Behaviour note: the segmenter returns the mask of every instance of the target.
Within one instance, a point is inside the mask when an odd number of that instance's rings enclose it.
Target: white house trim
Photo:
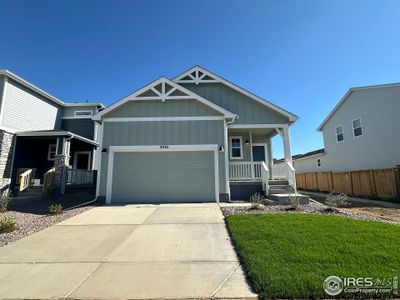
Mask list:
[[[341,124],[337,125],[334,129],[335,133],[335,139],[337,143],[342,143],[345,139],[344,132],[344,128],[343,124]],[[338,135],[337,130],[339,127],[342,129],[342,133],[341,133],[343,137],[344,138],[340,141],[339,142],[338,137],[339,133]]]
[[[77,151],[75,152],[74,153],[74,158],[73,169],[77,169],[77,165],[78,155],[81,154],[88,154],[88,161],[87,170],[90,170],[91,168],[91,158],[92,154],[91,156],[91,151]]]
[[[74,111],[74,117],[80,117],[84,116],[87,117],[91,117],[93,115],[93,111],[91,110],[76,110],[78,111]],[[79,113],[84,113],[84,115],[79,115]]]
[[[214,151],[214,161],[215,193],[215,201],[219,204],[219,168],[218,149],[218,145],[210,144],[202,144],[200,145],[165,145],[143,146],[109,146],[108,167],[107,173],[106,196],[106,203],[110,204],[112,200],[112,192],[113,174],[114,154],[117,152],[169,152],[192,151]]]
[[[96,198],[99,197],[100,186],[101,176],[102,157],[103,141],[103,124],[101,123],[98,125],[100,126],[99,133],[99,141],[100,147],[94,151],[97,151],[98,153],[99,158],[98,159],[97,176],[96,189]]]
[[[359,138],[363,136],[364,135],[364,131],[362,119],[361,117],[358,117],[352,120],[351,121],[351,125],[353,138]],[[357,128],[361,128],[361,135],[357,136],[355,136],[355,132],[353,131]],[[353,122],[357,120],[361,121],[360,122],[360,127],[358,127],[354,128],[354,124]]]
[[[175,77],[173,80],[178,83],[193,83],[197,84],[202,83],[221,83],[239,92],[260,103],[267,107],[272,109],[276,111],[289,118],[289,121],[293,122],[299,119],[299,117],[270,102],[258,96],[257,96],[246,90],[207,70],[199,66],[195,66],[187,71]],[[200,72],[204,74],[204,76],[208,76],[214,79],[212,80],[201,80],[201,78],[194,78],[196,77],[190,74],[194,72]],[[182,79],[187,76],[192,77],[192,80],[184,80]]]
[[[89,116],[89,115],[85,116],[78,116],[66,117],[62,117],[62,119],[92,119],[92,115]]]
[[[235,125],[228,125],[228,128],[231,129],[268,129],[283,128],[288,127],[288,124],[239,124]]]
[[[228,200],[231,200],[230,186],[229,183],[229,151],[228,132],[228,128],[226,122],[224,122],[224,152],[225,172],[225,186],[226,192],[228,195]]]
[[[0,125],[2,125],[3,121],[4,108],[6,97],[7,92],[8,78],[6,77],[4,77],[4,81],[2,97],[0,100],[1,100],[0,113]]]
[[[230,136],[229,139],[229,147],[230,159],[233,160],[242,160],[243,158],[243,141],[242,136]],[[232,152],[233,148],[232,147],[232,139],[239,139],[240,141],[240,157],[233,157]]]
[[[189,99],[194,99],[223,114],[227,118],[234,119],[236,115],[208,100],[200,96],[172,81],[165,77],[161,77],[161,78],[151,83],[118,101],[93,116],[92,120],[101,120],[103,116],[118,107],[124,104],[129,101],[145,100],[160,101],[172,100]],[[139,96],[142,94],[150,90],[156,94],[156,96]],[[170,95],[175,91],[178,91],[184,94],[183,96],[174,96]],[[162,89],[162,93],[155,89],[156,86],[160,85],[161,83]],[[165,86],[167,85],[173,87],[167,92],[165,92]]]
[[[197,116],[193,117],[126,117],[104,118],[103,121],[106,122],[144,122],[163,121],[194,121],[215,120],[225,120],[225,117],[221,116]]]

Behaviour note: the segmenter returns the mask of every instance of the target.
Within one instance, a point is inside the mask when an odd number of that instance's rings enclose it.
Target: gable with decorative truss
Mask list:
[[[262,115],[255,119],[250,118],[249,120],[245,120],[244,116],[248,117],[258,113],[265,114],[276,115],[277,118],[273,117],[274,121],[284,118],[291,122],[295,122],[298,118],[297,116],[266,100],[253,94],[250,92],[228,81],[199,66],[196,66],[177,76],[173,80],[200,95],[202,95],[202,91],[201,84],[204,84],[204,89],[209,89],[204,93],[209,96],[207,99],[229,110],[240,105],[245,107],[241,110],[237,109],[233,112],[238,114],[240,122],[250,123],[257,122],[269,122],[269,118],[266,118]],[[232,92],[225,96],[231,100],[220,104],[221,99],[221,90],[226,91],[230,89]],[[216,99],[208,98],[213,96],[214,91]],[[238,98],[238,103],[234,103],[236,98]]]
[[[160,105],[147,105],[157,110],[168,109],[173,106],[178,111],[183,110],[190,105],[188,109],[192,114],[193,109],[213,111],[223,115],[224,117],[232,119],[236,116],[229,111],[204,98],[180,85],[164,77],[162,77],[117,102],[100,112],[93,117],[94,120],[101,120],[102,116],[109,115],[112,111],[119,110],[119,115],[124,107],[133,109],[132,105],[126,105],[128,102],[137,101],[145,102],[143,101],[150,101],[162,103],[169,103],[161,109]],[[153,115],[158,114],[155,110]],[[198,103],[192,103],[194,102],[200,102]],[[202,106],[202,108],[197,108]]]

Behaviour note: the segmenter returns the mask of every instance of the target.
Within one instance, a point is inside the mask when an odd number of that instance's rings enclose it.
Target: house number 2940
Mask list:
[[[160,149],[167,149],[170,147],[167,145],[160,145]]]

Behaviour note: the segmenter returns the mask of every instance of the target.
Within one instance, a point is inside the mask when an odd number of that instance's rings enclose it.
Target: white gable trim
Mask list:
[[[187,71],[175,77],[173,80],[178,83],[193,83],[197,84],[204,83],[221,83],[247,96],[269,108],[272,109],[289,118],[288,120],[293,122],[299,119],[299,117],[270,102],[260,97],[255,95],[248,91],[230,82],[199,66],[195,66]],[[206,76],[213,78],[212,80],[202,80]],[[184,80],[183,78],[189,76],[192,80]],[[194,71],[196,76],[191,75]],[[203,75],[198,76],[199,72]]]
[[[101,120],[104,115],[121,106],[129,101],[148,100],[156,101],[157,100],[161,101],[170,100],[181,100],[194,99],[223,114],[226,118],[231,119],[235,118],[236,115],[206,99],[200,96],[172,81],[164,77],[157,80],[152,82],[144,87],[140,89],[120,100],[98,113],[94,115],[92,119],[97,121]],[[139,96],[147,91],[151,91],[156,95],[152,96]],[[155,87],[159,85],[161,84],[163,90],[159,91]],[[167,92],[165,88],[167,84],[173,88],[168,91]],[[183,95],[172,95],[174,91],[178,91]]]
[[[375,85],[360,87],[353,87],[349,89],[339,102],[333,109],[321,124],[317,129],[317,131],[322,131],[323,128],[330,119],[334,114],[348,98],[351,92],[359,90],[367,90],[371,89],[380,88],[396,87],[400,86],[400,83],[390,83],[388,84]]]

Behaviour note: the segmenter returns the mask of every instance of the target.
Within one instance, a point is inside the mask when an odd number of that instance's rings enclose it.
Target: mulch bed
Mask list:
[[[225,216],[231,215],[248,214],[260,214],[283,213],[309,213],[329,215],[335,215],[349,218],[354,219],[372,221],[376,221],[393,224],[400,225],[400,223],[388,220],[381,218],[368,215],[356,213],[345,209],[341,209],[329,210],[327,206],[314,200],[310,199],[310,203],[306,205],[300,205],[298,209],[296,210],[291,209],[289,205],[276,205],[270,204],[264,205],[260,205],[257,209],[253,209],[249,206],[238,205],[232,204],[232,206],[225,206],[220,208]]]

